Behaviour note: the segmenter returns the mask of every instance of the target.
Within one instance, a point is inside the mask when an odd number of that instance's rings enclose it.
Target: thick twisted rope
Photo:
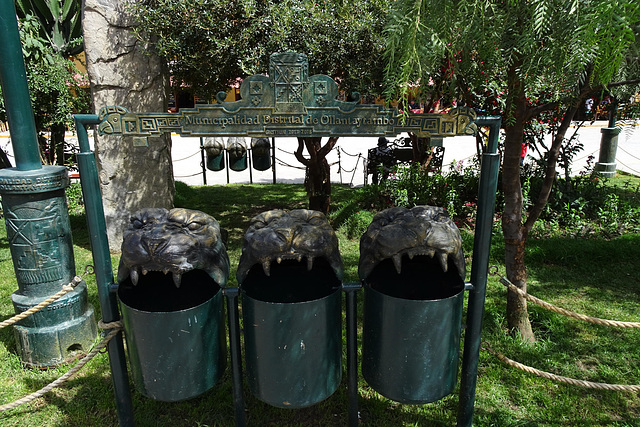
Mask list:
[[[63,296],[70,292],[74,290],[77,285],[82,282],[82,278],[79,276],[75,276],[69,284],[63,286],[61,290],[55,294],[33,307],[0,323],[0,329],[14,324],[30,315],[35,313],[41,310],[54,302]]]
[[[605,326],[628,328],[640,328],[640,322],[627,322],[597,318],[585,315],[561,308],[537,298],[518,288],[506,278],[498,273],[497,266],[492,266],[490,273],[492,275],[497,275],[500,277],[499,281],[509,289],[517,293],[524,298],[534,303],[554,312],[576,319],[588,322]]]
[[[39,390],[11,403],[0,406],[0,412],[15,408],[21,405],[32,401],[42,396],[54,388],[63,384],[76,373],[88,362],[104,348],[113,337],[119,333],[122,328],[122,323],[118,321],[105,324],[100,321],[98,325],[103,329],[110,329],[109,333],[85,356],[72,368],[66,373],[51,383]]]
[[[493,350],[489,346],[484,346],[483,349],[495,356],[504,363],[508,365],[524,371],[547,379],[581,387],[595,389],[618,391],[627,391],[636,392],[640,391],[640,385],[625,385],[601,383],[575,379],[558,375],[543,371],[524,365],[509,358]]]

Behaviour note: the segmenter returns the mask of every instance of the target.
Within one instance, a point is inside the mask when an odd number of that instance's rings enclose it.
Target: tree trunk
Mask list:
[[[524,135],[524,128],[527,112],[526,100],[522,84],[517,75],[515,64],[508,74],[510,93],[510,97],[506,110],[511,112],[512,116],[506,121],[505,132],[503,168],[503,188],[505,203],[502,219],[502,226],[505,242],[505,264],[507,278],[516,286],[526,292],[527,280],[524,258],[527,233],[522,224],[522,192],[520,176],[520,156]],[[517,333],[526,341],[535,341],[528,315],[526,300],[514,292],[508,291],[506,312],[508,328],[512,331]]]
[[[151,53],[152,49],[136,39],[130,28],[138,24],[126,10],[124,0],[86,0],[83,20],[85,52],[95,114],[102,107],[119,105],[134,113],[155,112],[167,112],[166,98],[168,82],[164,64],[159,58]],[[131,137],[100,135],[95,132],[95,151],[103,200],[109,245],[111,252],[119,252],[122,241],[122,235],[132,214],[142,208],[152,207],[169,208],[173,206],[174,188],[170,134],[148,138],[148,147],[134,147]]]
[[[58,123],[51,126],[50,149],[50,164],[61,165],[65,165],[64,152],[64,144],[65,138],[66,126],[63,122],[62,124]]]
[[[298,138],[299,145],[295,153],[296,158],[306,167],[305,180],[305,186],[309,199],[309,209],[319,211],[325,214],[329,213],[331,194],[330,167],[326,158],[327,155],[338,141],[338,137],[331,137],[327,143],[322,147],[321,137],[306,137],[304,138]],[[305,158],[302,153],[305,146],[310,158]]]

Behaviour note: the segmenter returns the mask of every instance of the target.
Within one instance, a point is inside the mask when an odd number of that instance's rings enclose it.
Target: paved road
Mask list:
[[[364,184],[364,162],[368,149],[376,146],[377,138],[364,138],[346,137],[340,139],[328,157],[331,167],[331,181],[359,186]],[[199,138],[185,138],[173,135],[172,153],[175,179],[191,185],[203,185],[203,180],[199,143]],[[302,183],[304,179],[304,168],[294,157],[293,152],[297,147],[297,140],[293,138],[277,138],[276,143],[276,177],[278,183]],[[636,126],[623,126],[618,139],[618,148],[616,160],[618,169],[640,176],[640,125]],[[594,162],[598,160],[601,137],[601,130],[608,122],[600,121],[592,125],[582,127],[578,131],[578,138],[585,148],[576,156],[572,168],[572,173],[577,174],[586,167],[590,156],[594,157]],[[476,152],[475,137],[453,137],[444,140],[445,151],[444,162],[445,168],[453,162],[464,161],[469,163]],[[260,171],[247,169],[241,172],[229,171],[229,183],[246,184],[251,180],[255,183],[271,183],[273,178],[272,170]],[[227,171],[213,172],[206,170],[207,184],[227,184]],[[13,153],[8,132],[0,133],[0,147],[9,153],[11,158]]]
[[[377,138],[340,138],[336,147],[327,158],[331,166],[331,182],[350,184],[357,186],[364,184],[364,169],[363,162],[366,157],[368,149],[376,146]],[[173,136],[173,144],[172,153],[174,161],[174,179],[193,185],[202,185],[203,181],[198,138],[185,138]],[[276,143],[276,172],[277,182],[288,183],[301,183],[304,179],[304,170],[292,153],[297,147],[297,140],[293,138],[277,138]],[[617,165],[618,169],[640,176],[640,126],[624,126],[618,138]],[[576,156],[571,173],[576,174],[587,167],[590,155],[594,157],[593,164],[598,160],[601,137],[601,130],[608,122],[602,121],[589,126],[584,126],[578,130],[578,140],[584,145],[584,149]],[[447,167],[453,162],[464,161],[469,163],[476,152],[475,137],[453,137],[444,140],[445,154],[443,164]],[[228,181],[226,171],[216,172],[206,171],[207,184],[224,184]],[[229,171],[229,182],[237,184],[250,183],[249,169],[241,172]],[[271,170],[261,172],[253,170],[251,174],[254,183],[272,183],[273,174]]]

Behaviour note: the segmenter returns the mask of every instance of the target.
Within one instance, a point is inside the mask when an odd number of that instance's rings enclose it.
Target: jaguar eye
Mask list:
[[[190,231],[195,231],[200,229],[201,227],[202,229],[202,224],[196,222],[192,222],[188,224],[187,227]]]
[[[132,222],[133,227],[137,229],[143,228],[144,224],[143,222],[136,218],[132,218],[131,222]]]

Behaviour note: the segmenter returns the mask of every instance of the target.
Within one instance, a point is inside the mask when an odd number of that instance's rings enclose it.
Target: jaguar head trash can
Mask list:
[[[316,211],[301,209],[291,211],[275,210],[264,212],[253,218],[244,238],[242,252],[236,276],[241,288],[244,326],[245,359],[248,384],[254,396],[270,405],[283,408],[298,408],[310,406],[327,398],[336,390],[341,380],[342,366],[341,284],[343,269],[336,236],[324,215]]]
[[[227,149],[229,161],[229,168],[234,171],[244,171],[247,167],[247,145],[244,137],[229,137],[227,143]]]
[[[399,207],[384,210],[377,214],[361,239],[360,248],[359,275],[365,286],[362,374],[371,387],[389,399],[406,404],[423,404],[436,401],[454,391],[457,380],[465,270],[465,263],[459,231],[444,209],[430,206],[418,206],[411,209]]]
[[[271,145],[268,138],[251,138],[251,157],[253,168],[257,170],[262,171],[268,170],[271,166]]]
[[[217,221],[209,215],[194,210],[149,208],[134,214],[124,235],[121,258],[118,271],[118,298],[123,320],[129,360],[135,386],[144,396],[161,401],[180,401],[200,395],[215,386],[226,366],[226,344],[221,287],[225,286],[229,273],[229,261]]]
[[[225,148],[223,139],[219,137],[205,137],[203,140],[203,146],[205,150],[206,156],[206,166],[208,170],[215,171],[220,171],[224,169],[225,165],[224,159],[225,155]]]

